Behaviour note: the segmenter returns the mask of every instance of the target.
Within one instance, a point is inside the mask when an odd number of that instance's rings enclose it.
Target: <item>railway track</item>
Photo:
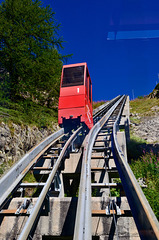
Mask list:
[[[77,210],[77,214],[75,228],[74,239],[92,239],[92,233],[93,231],[91,221],[92,223],[92,216],[97,217],[101,216],[112,217],[117,239],[121,239],[118,233],[118,226],[117,221],[120,216],[132,216],[136,223],[139,234],[139,238],[144,239],[159,239],[159,224],[134,176],[128,164],[124,155],[119,146],[117,138],[117,133],[119,129],[119,125],[126,98],[124,95],[113,106],[96,124],[91,130],[85,142],[84,147],[83,163],[81,177]],[[103,196],[107,198],[107,205],[102,209],[92,209],[92,204],[91,204],[93,189],[96,189],[95,196]],[[124,194],[128,200],[131,209],[120,209],[121,201],[124,189]],[[119,193],[120,203],[112,195],[112,188],[120,189],[120,195]],[[114,180],[120,178],[120,183],[114,182]],[[97,176],[93,175],[95,171],[99,173]],[[111,235],[107,239],[113,239]]]
[[[49,209],[49,199],[58,197],[61,198],[67,195],[69,196],[71,190],[66,191],[67,187],[62,181],[62,174],[70,157],[71,153],[76,153],[82,163],[81,172],[75,182],[76,187],[74,193],[78,193],[78,184],[79,186],[78,200],[74,234],[73,239],[92,239],[92,218],[98,218],[101,216],[105,218],[111,218],[115,227],[115,236],[119,240],[117,219],[122,216],[133,216],[138,228],[139,234],[141,239],[159,239],[159,235],[158,230],[159,226],[157,221],[127,163],[124,155],[119,146],[117,137],[119,125],[126,99],[126,96],[119,96],[114,99],[100,108],[94,115],[93,119],[95,124],[86,137],[85,132],[82,127],[79,128],[70,135],[64,134],[64,130],[62,129],[43,141],[20,160],[0,181],[0,204],[1,208],[0,215],[1,225],[3,229],[4,221],[10,221],[11,216],[17,219],[24,217],[23,226],[17,229],[12,229],[9,238],[4,238],[4,229],[0,231],[0,239],[34,239],[34,233],[39,220],[39,216],[44,215],[48,215]],[[112,189],[116,189],[120,195],[120,199],[122,199],[122,194],[126,194],[131,209],[121,209],[118,203],[112,195]],[[92,209],[92,196],[108,199],[103,209]],[[12,200],[20,197],[20,203],[18,208],[10,208]],[[34,175],[34,182],[25,182],[25,177],[27,174]],[[115,182],[116,178],[120,182]]]

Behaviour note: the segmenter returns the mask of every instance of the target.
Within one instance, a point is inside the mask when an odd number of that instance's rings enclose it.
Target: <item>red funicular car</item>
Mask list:
[[[91,129],[93,125],[92,108],[92,85],[87,65],[87,63],[82,63],[78,64],[64,65],[62,71],[61,78],[60,95],[59,99],[58,116],[58,122],[61,127],[64,127],[65,130],[76,129],[81,123],[85,126],[86,126],[90,129]]]

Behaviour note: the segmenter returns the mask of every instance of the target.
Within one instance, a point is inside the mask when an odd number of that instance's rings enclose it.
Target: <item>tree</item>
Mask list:
[[[41,102],[47,102],[49,106],[51,101],[57,99],[59,88],[60,76],[63,57],[59,52],[59,48],[61,50],[63,41],[58,35],[59,25],[54,18],[54,13],[50,7],[42,7],[40,0],[5,0],[0,6],[0,62],[9,74],[10,79],[9,84],[11,99],[15,100],[20,96],[31,97]]]

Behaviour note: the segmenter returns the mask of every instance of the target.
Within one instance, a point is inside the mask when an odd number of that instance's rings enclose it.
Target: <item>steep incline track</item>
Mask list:
[[[130,207],[140,235],[141,239],[159,239],[159,224],[136,180],[128,164],[124,155],[119,146],[117,138],[117,133],[119,129],[119,125],[126,98],[124,95],[123,97],[118,100],[96,124],[91,130],[85,142],[84,147],[83,161],[80,185],[76,221],[75,228],[74,239],[92,239],[92,215],[97,216],[103,215],[113,217],[113,220],[116,231],[116,238],[119,239],[117,220],[117,217],[124,215],[132,216],[130,210],[121,210],[119,204],[111,195],[111,188],[124,188],[125,193],[129,202]],[[96,189],[96,196],[105,196],[109,201],[105,209],[98,209],[92,210],[91,202],[93,189]],[[111,173],[115,173],[113,180],[120,177],[122,183],[111,182]],[[92,178],[94,172],[100,172],[99,176],[95,176]],[[109,190],[104,190],[105,187]],[[112,146],[110,143],[112,140]]]
[[[126,96],[119,96],[105,104],[96,111],[93,118],[95,124],[85,139],[85,132],[82,127],[78,129],[70,136],[64,133],[63,129],[53,134],[48,138],[43,141],[22,158],[0,181],[0,200],[1,212],[0,210],[1,223],[7,220],[7,216],[15,216],[19,218],[22,216],[27,216],[22,229],[18,230],[15,229],[10,237],[13,239],[34,239],[34,232],[41,212],[47,216],[49,209],[49,198],[65,197],[66,192],[64,189],[66,184],[62,185],[61,175],[66,166],[66,160],[70,158],[70,153],[78,153],[80,159],[82,159],[82,166],[79,187],[77,212],[75,223],[74,240],[79,239],[91,239],[93,231],[92,226],[92,219],[98,216],[113,217],[116,230],[116,236],[118,240],[117,219],[118,216],[131,216],[131,211],[136,222],[141,239],[159,239],[158,230],[159,225],[148,203],[146,202],[142,192],[138,186],[138,184],[129,168],[124,155],[119,146],[117,137],[119,126],[126,100]],[[112,196],[112,188],[116,188],[120,193],[123,193],[123,187],[132,210],[121,210],[118,204]],[[91,203],[93,194],[94,197],[104,197],[110,200],[104,209],[92,209]],[[8,208],[11,202],[19,196],[24,200],[18,208],[12,209]],[[25,181],[26,174],[34,175],[34,182],[29,183]],[[0,231],[0,239],[5,239],[3,233],[4,229]],[[120,175],[121,182],[115,182],[110,180],[117,178],[118,180]],[[78,186],[76,186],[75,195],[78,191]],[[70,195],[68,190],[67,195]]]

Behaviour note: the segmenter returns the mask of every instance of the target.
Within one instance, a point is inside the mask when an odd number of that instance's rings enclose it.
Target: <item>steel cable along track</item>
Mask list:
[[[117,131],[119,128],[119,124],[123,108],[126,100],[126,96],[121,97],[95,125],[90,131],[84,144],[84,151],[83,155],[82,168],[79,192],[77,211],[75,225],[74,238],[72,239],[88,240],[92,239],[92,233],[94,229],[92,229],[92,216],[98,216],[113,217],[116,234],[116,239],[119,239],[117,220],[120,215],[131,216],[132,213],[138,229],[139,234],[141,239],[159,239],[159,226],[158,222],[137,182],[119,146],[117,139]],[[122,187],[123,187],[129,202],[131,209],[131,212],[129,210],[121,210],[114,198],[111,195],[111,188],[113,187],[120,188],[122,192]],[[94,187],[96,190],[95,194],[99,196],[105,195],[108,200],[109,198],[108,204],[105,209],[98,209],[92,210],[91,201]],[[118,172],[123,184],[110,182],[110,175],[113,171]],[[96,179],[96,183],[92,182],[93,171],[104,172],[105,177]],[[103,188],[108,188],[104,194]],[[94,166],[94,160],[96,160],[96,164]],[[109,239],[113,239],[111,235]],[[113,144],[110,144],[111,140]]]
[[[70,151],[70,147],[74,148],[74,141],[78,138],[79,134],[83,131],[82,127],[81,127],[75,131],[69,139],[66,133],[64,136],[64,130],[62,129],[48,137],[48,138],[42,141],[39,145],[35,147],[29,152],[17,163],[10,169],[10,171],[0,179],[0,204],[1,208],[0,215],[3,216],[8,216],[13,215],[20,216],[25,215],[29,217],[21,233],[17,233],[20,234],[19,239],[27,239],[32,229],[36,222],[36,219],[43,207],[47,200],[48,196],[60,196],[61,192],[61,185],[59,176],[59,172],[62,168],[64,163],[64,159],[68,156]],[[39,192],[39,196],[36,202],[33,201],[33,197],[36,191],[31,191],[30,198],[24,198],[24,201],[18,209],[7,209],[7,206],[13,198],[19,196],[23,197],[25,194],[25,190],[32,188]],[[109,102],[105,107],[105,111],[104,112],[104,108],[99,110],[94,118],[95,121],[100,116],[113,105],[120,97],[119,95],[118,97]],[[38,182],[28,183],[23,182],[24,177],[29,171],[34,172]]]

